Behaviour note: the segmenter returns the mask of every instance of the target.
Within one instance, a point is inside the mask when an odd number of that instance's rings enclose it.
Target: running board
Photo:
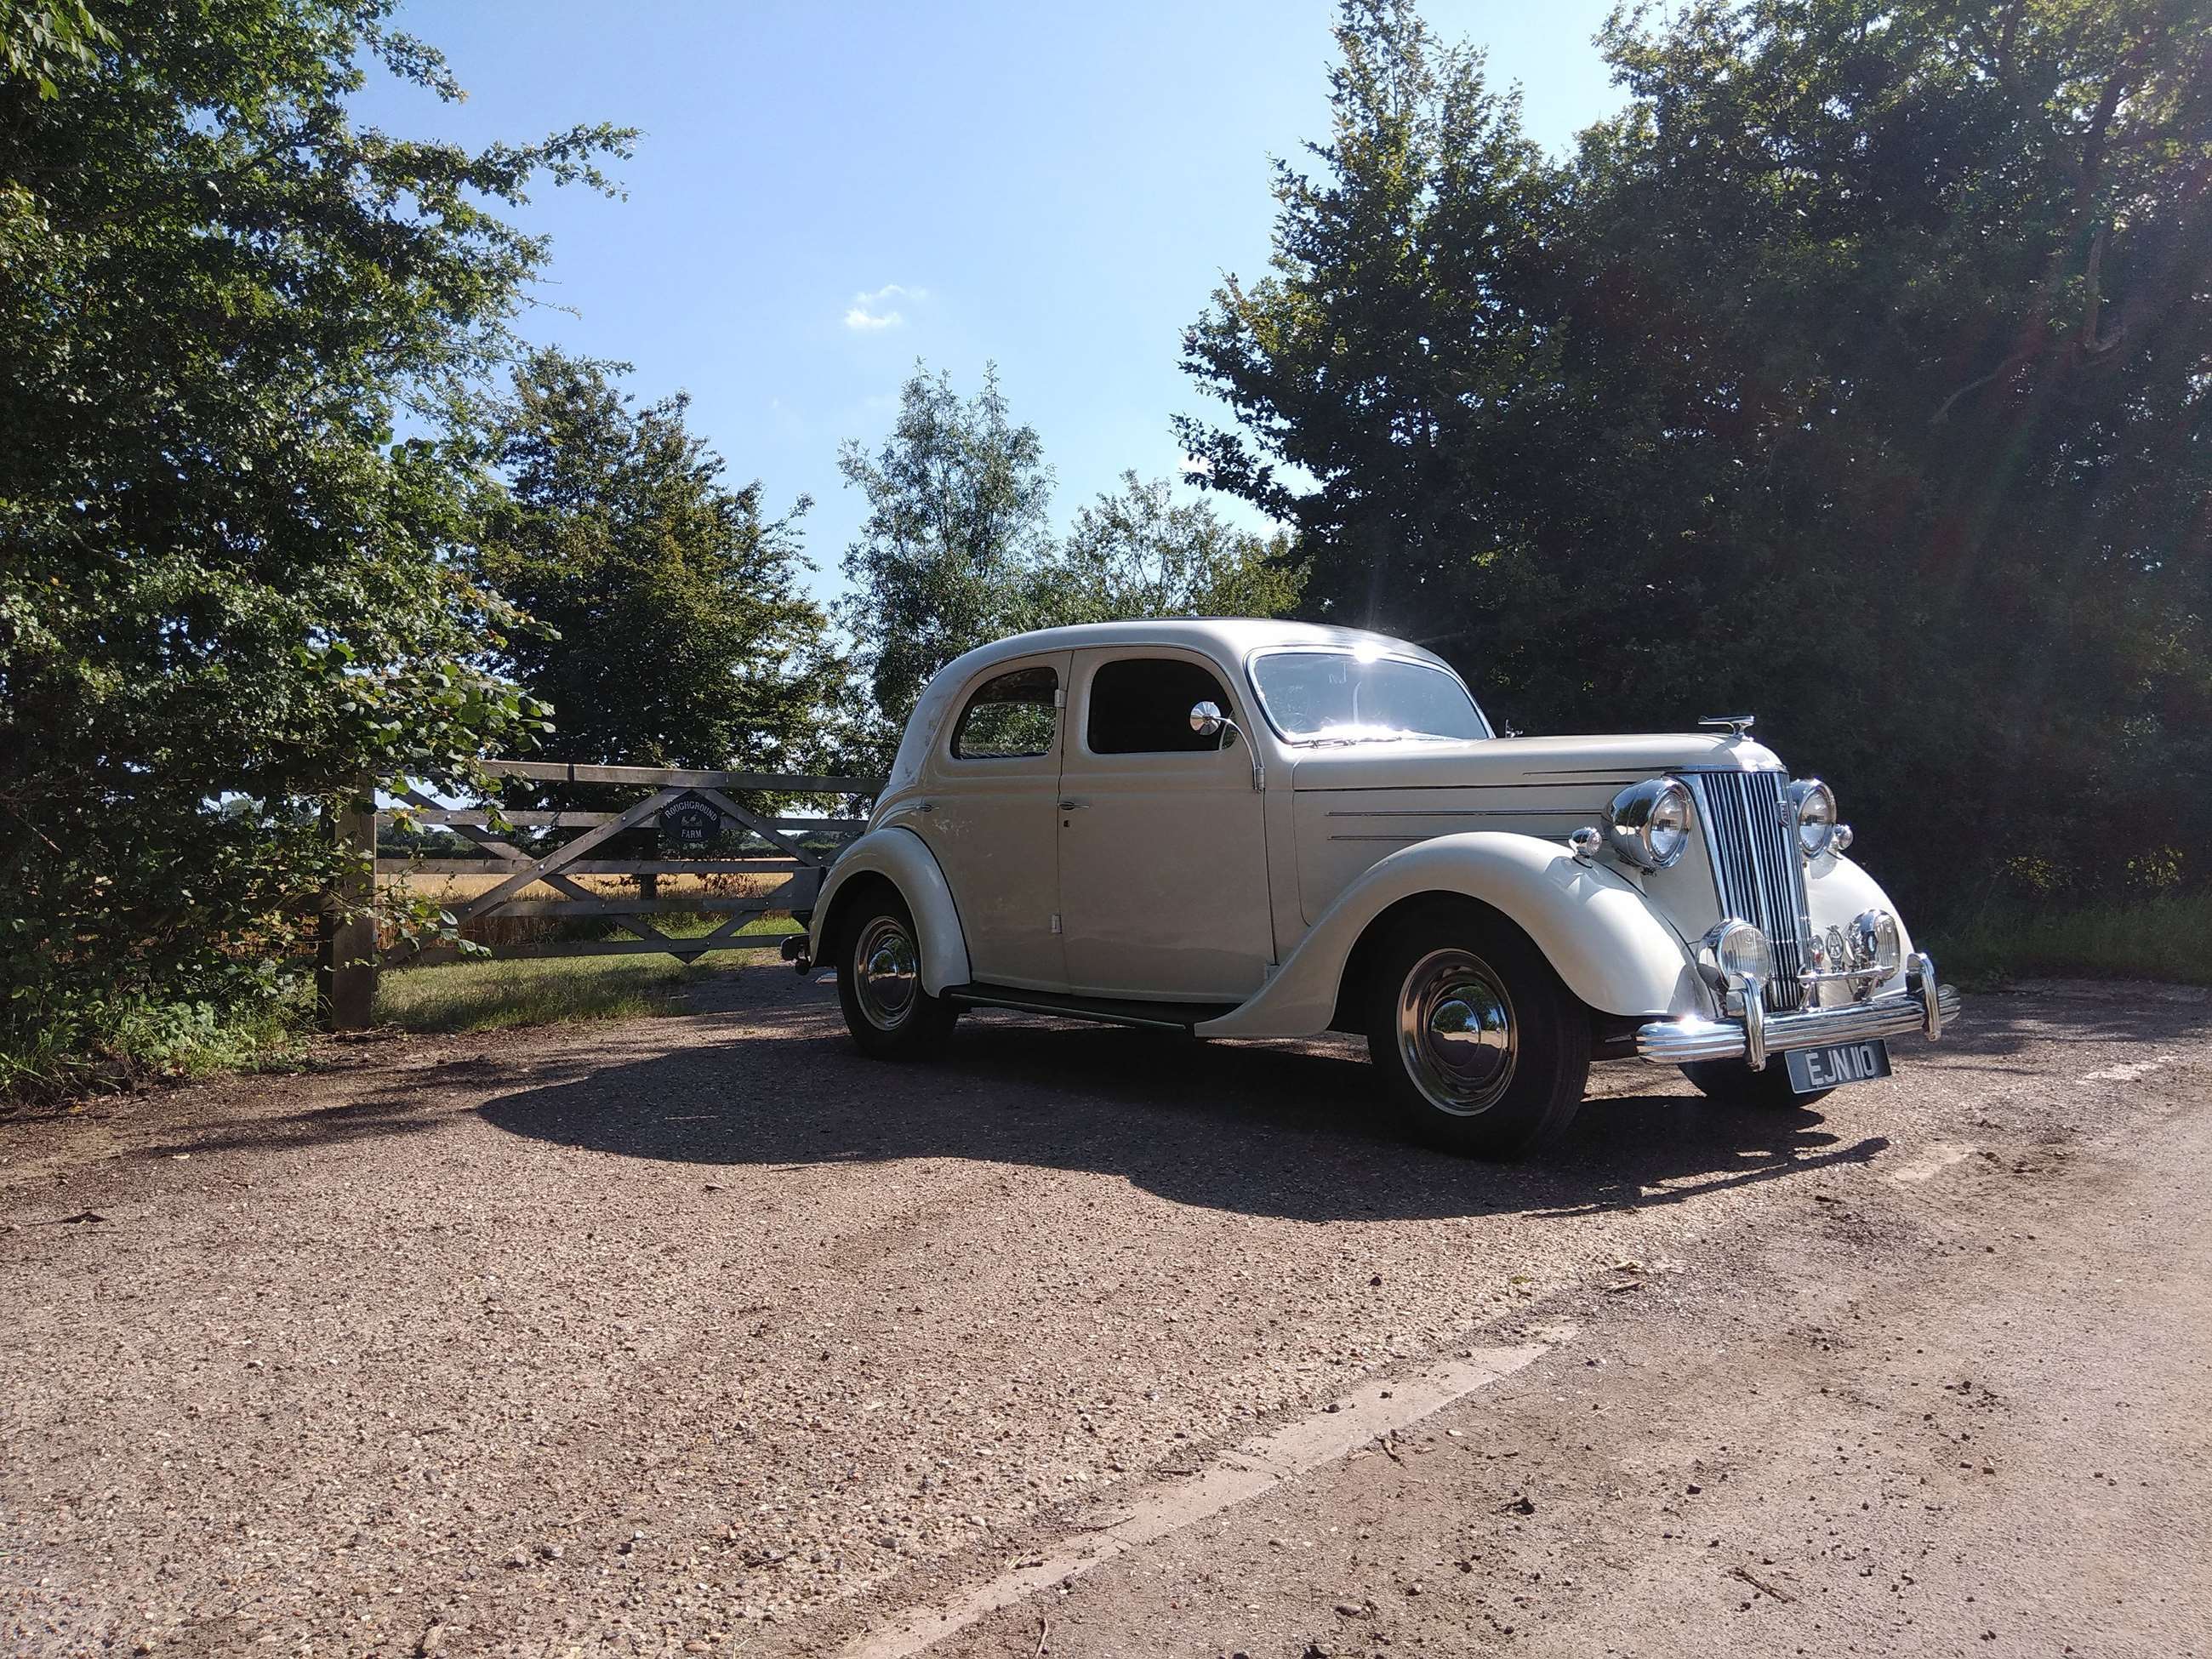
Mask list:
[[[961,1006],[997,1008],[1133,1027],[1170,1030],[1190,1034],[1196,1024],[1218,1017],[1237,1006],[1231,1003],[1162,1002],[1081,997],[1063,994],[1015,989],[973,984],[945,991],[944,999]]]

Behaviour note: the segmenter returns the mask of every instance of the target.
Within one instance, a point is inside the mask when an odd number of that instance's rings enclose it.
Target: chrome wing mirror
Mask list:
[[[1233,720],[1224,715],[1218,706],[1210,700],[1201,700],[1192,707],[1188,717],[1190,729],[1198,736],[1220,738],[1218,747],[1225,748],[1231,738],[1243,737],[1241,730]],[[1256,747],[1247,741],[1247,745],[1251,750],[1252,787],[1255,792],[1264,789],[1264,763]]]

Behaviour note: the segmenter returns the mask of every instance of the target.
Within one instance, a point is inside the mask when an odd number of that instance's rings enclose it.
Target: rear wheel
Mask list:
[[[1825,1090],[1800,1095],[1792,1088],[1785,1060],[1778,1054],[1771,1057],[1764,1069],[1753,1073],[1741,1060],[1711,1060],[1686,1063],[1680,1069],[1705,1097],[1729,1107],[1774,1111],[1792,1110],[1812,1104],[1833,1091]]]
[[[941,1049],[958,1015],[956,1006],[927,993],[922,983],[918,937],[909,910],[895,891],[887,889],[862,899],[848,926],[841,928],[842,941],[836,963],[841,1005],[850,1032],[860,1051],[875,1059],[914,1060],[931,1057]]]
[[[1508,1158],[1565,1128],[1580,1105],[1587,1079],[1591,1036],[1588,1017],[1531,942],[1497,913],[1471,900],[1437,905],[1397,924],[1383,944],[1369,992],[1367,1027],[1370,1055],[1409,1134],[1425,1143],[1462,1154]]]

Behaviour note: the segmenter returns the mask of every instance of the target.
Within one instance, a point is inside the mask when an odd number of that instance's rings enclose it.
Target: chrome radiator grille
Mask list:
[[[1779,771],[1692,773],[1723,912],[1758,926],[1771,940],[1776,973],[1767,987],[1766,1006],[1781,1011],[1799,1008],[1802,994],[1799,976],[1808,967],[1809,926],[1802,863],[1787,809],[1787,778]]]

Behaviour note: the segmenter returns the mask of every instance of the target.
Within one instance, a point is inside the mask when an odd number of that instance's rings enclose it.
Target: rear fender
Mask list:
[[[923,987],[932,995],[969,982],[972,974],[957,910],[939,865],[919,835],[899,825],[874,830],[857,839],[834,864],[814,911],[810,929],[810,957],[817,964],[835,965],[824,959],[836,937],[841,897],[866,877],[889,881],[907,904],[917,929]]]
[[[1194,1028],[1200,1036],[1306,1036],[1328,1029],[1336,1010],[1346,963],[1363,937],[1386,910],[1425,894],[1455,894],[1474,898],[1505,915],[1528,934],[1574,995],[1600,1013],[1646,1017],[1710,1012],[1691,949],[1626,877],[1605,866],[1583,863],[1557,842],[1505,832],[1478,831],[1429,839],[1380,860],[1339,896],[1261,991],[1231,1012]]]

